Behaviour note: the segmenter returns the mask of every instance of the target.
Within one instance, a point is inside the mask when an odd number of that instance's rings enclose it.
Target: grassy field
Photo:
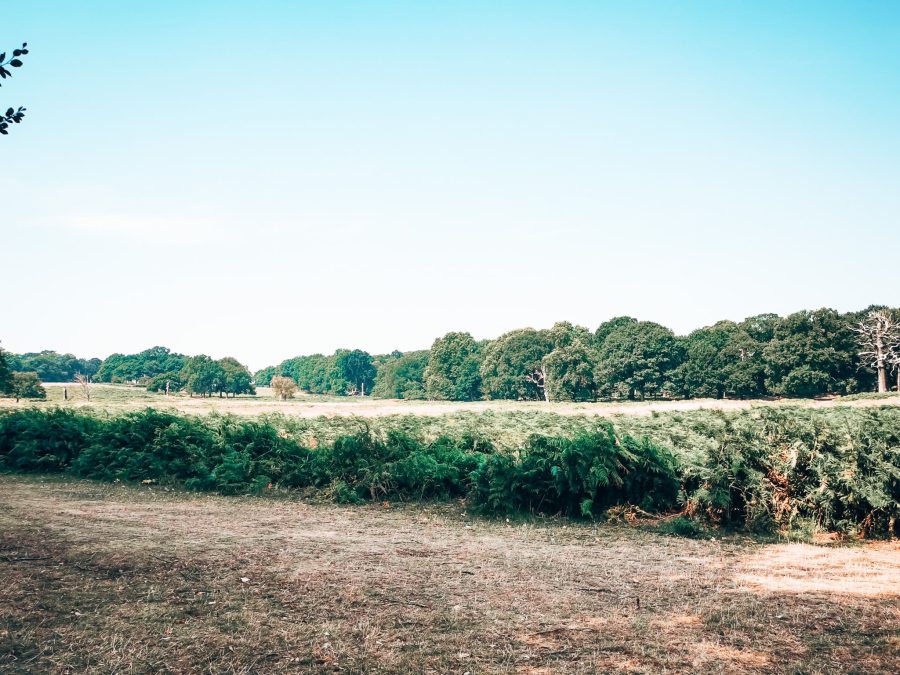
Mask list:
[[[298,394],[293,400],[279,401],[269,388],[258,388],[258,396],[241,396],[234,398],[193,398],[183,394],[168,396],[130,385],[96,384],[91,386],[91,401],[87,400],[76,384],[45,383],[48,396],[44,401],[19,401],[0,398],[0,407],[45,406],[83,407],[114,411],[132,410],[152,406],[157,408],[197,414],[216,412],[240,415],[253,415],[277,413],[293,417],[333,417],[342,416],[375,417],[398,415],[439,416],[457,413],[506,412],[543,413],[570,416],[648,415],[654,412],[705,410],[740,410],[758,406],[795,406],[807,408],[827,408],[838,404],[859,407],[874,405],[900,405],[900,396],[851,397],[822,400],[753,401],[704,399],[642,402],[557,403],[514,401],[441,402],[435,401],[411,401]],[[68,401],[64,397],[64,389],[68,394]]]
[[[71,480],[0,476],[0,672],[455,672],[752,672],[891,673],[900,671],[900,547],[896,542],[820,546],[734,537],[698,541],[662,536],[646,526],[582,525],[552,521],[507,522],[472,519],[457,505],[341,507],[290,500],[219,497]]]
[[[796,533],[757,538],[715,530],[697,540],[666,536],[675,514],[635,521],[633,516],[601,523],[578,523],[556,518],[486,519],[473,516],[464,502],[334,506],[324,495],[276,490],[266,497],[224,497],[158,486],[90,482],[72,477],[0,475],[0,672],[299,672],[552,673],[627,672],[900,673],[900,543],[812,533],[800,544]],[[777,404],[793,423],[827,416],[833,424],[859,424],[860,407],[896,405],[897,399],[779,402],[696,401],[623,404],[436,403],[302,397],[282,403],[263,390],[258,398],[200,399],[161,396],[123,385],[94,385],[90,403],[73,386],[49,385],[47,402],[0,402],[5,407],[73,407],[109,419],[150,406],[188,413],[252,415],[310,449],[367,426],[371,431],[402,430],[423,438],[479,434],[500,448],[516,449],[531,434],[567,436],[609,418],[620,432],[647,437],[671,449],[685,466],[699,466],[720,442],[722,428]]]

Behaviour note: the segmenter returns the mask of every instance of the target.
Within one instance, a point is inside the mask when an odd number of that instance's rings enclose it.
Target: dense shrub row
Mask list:
[[[823,413],[793,409],[764,409],[757,414],[727,418],[717,443],[693,478],[697,488],[691,491],[691,508],[720,523],[760,531],[796,529],[810,523],[817,529],[871,535],[900,535],[900,409],[888,406],[874,409],[840,409]]]
[[[812,528],[873,536],[900,535],[900,408],[889,407],[819,411],[796,408],[765,408],[737,413],[704,413],[620,418],[618,431],[595,420],[572,420],[569,434],[554,426],[551,436],[535,434],[512,449],[495,447],[487,436],[492,416],[484,416],[484,427],[444,428],[438,435],[425,432],[422,418],[400,418],[372,426],[341,420],[340,433],[320,442],[304,428],[281,418],[194,417],[150,409],[111,417],[60,409],[22,409],[0,413],[0,470],[28,472],[62,472],[103,480],[150,480],[227,494],[261,492],[268,488],[315,489],[341,502],[465,498],[473,508],[489,514],[527,512],[596,518],[611,506],[629,504],[654,512],[682,507],[690,516],[727,527],[763,531]]]
[[[569,438],[532,437],[517,455],[496,452],[484,439],[469,435],[457,437],[442,436],[428,442],[394,429],[380,435],[366,428],[314,449],[307,447],[268,422],[227,416],[196,417],[148,409],[112,417],[95,416],[64,409],[24,409],[0,414],[0,468],[14,471],[65,472],[101,480],[153,480],[197,490],[216,490],[226,494],[264,491],[269,486],[324,489],[343,502],[385,499],[442,499],[468,496],[475,508],[492,513],[526,510],[543,513],[591,516],[614,504],[640,503],[647,508],[672,508],[678,488],[674,457],[668,451],[626,436],[617,438],[610,425]]]

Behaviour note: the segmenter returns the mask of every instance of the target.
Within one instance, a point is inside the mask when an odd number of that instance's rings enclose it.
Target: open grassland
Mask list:
[[[488,521],[470,518],[458,504],[348,507],[261,498],[230,498],[72,480],[1,476],[0,487],[0,670],[7,672],[472,672],[751,672],[894,673],[900,671],[900,544],[880,542],[844,546],[802,544],[734,537],[697,541],[663,536],[644,526],[576,524],[562,521]]]
[[[655,412],[678,412],[698,410],[737,410],[765,406],[794,406],[804,408],[828,408],[837,405],[864,407],[875,405],[900,405],[900,396],[895,394],[877,397],[852,397],[823,400],[759,400],[703,399],[660,401],[634,401],[586,403],[511,401],[506,400],[465,402],[396,400],[299,394],[296,398],[286,401],[278,400],[269,388],[259,388],[257,396],[193,398],[184,394],[170,396],[146,391],[143,387],[115,384],[96,384],[91,386],[91,401],[87,400],[76,384],[47,383],[47,400],[29,401],[0,398],[0,407],[57,406],[120,411],[151,407],[194,414],[227,413],[244,416],[277,413],[294,417],[333,417],[342,416],[375,417],[398,415],[439,416],[460,413],[548,413],[567,416],[649,415]],[[64,397],[64,389],[68,394],[68,401]]]

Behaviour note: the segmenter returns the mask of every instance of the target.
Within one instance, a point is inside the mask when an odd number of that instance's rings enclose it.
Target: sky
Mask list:
[[[0,52],[29,42],[25,64],[0,86],[0,106],[27,106],[26,120],[0,139],[0,267],[3,271],[0,341],[13,353],[51,349],[92,357],[162,345],[186,354],[233,355],[255,370],[296,355],[358,347],[374,353],[425,348],[449,330],[469,331],[478,339],[566,320],[592,328],[622,313],[662,323],[681,334],[719,320],[829,306],[844,312],[900,300],[900,2],[452,2],[42,2],[6,3],[0,21]]]

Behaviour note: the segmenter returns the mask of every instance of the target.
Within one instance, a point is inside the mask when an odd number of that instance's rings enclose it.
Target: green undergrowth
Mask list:
[[[860,400],[897,400],[900,396],[896,391],[892,392],[866,392],[843,396],[840,397],[840,401],[844,402]]]
[[[149,409],[117,415],[58,408],[26,408],[0,412],[0,470],[19,472],[61,473],[100,480],[149,481],[196,490],[238,494],[309,490],[340,502],[464,499],[473,510],[489,515],[529,513],[600,519],[609,508],[628,505],[653,513],[682,513],[661,523],[661,531],[679,536],[705,536],[707,526],[762,533],[783,533],[821,530],[868,536],[900,535],[900,409],[894,407],[810,409],[781,405],[734,412],[711,411],[667,412],[650,416],[570,417],[541,412],[461,413],[440,417],[399,416],[364,420],[357,418],[308,419],[271,415],[248,418],[225,415],[195,416]]]

